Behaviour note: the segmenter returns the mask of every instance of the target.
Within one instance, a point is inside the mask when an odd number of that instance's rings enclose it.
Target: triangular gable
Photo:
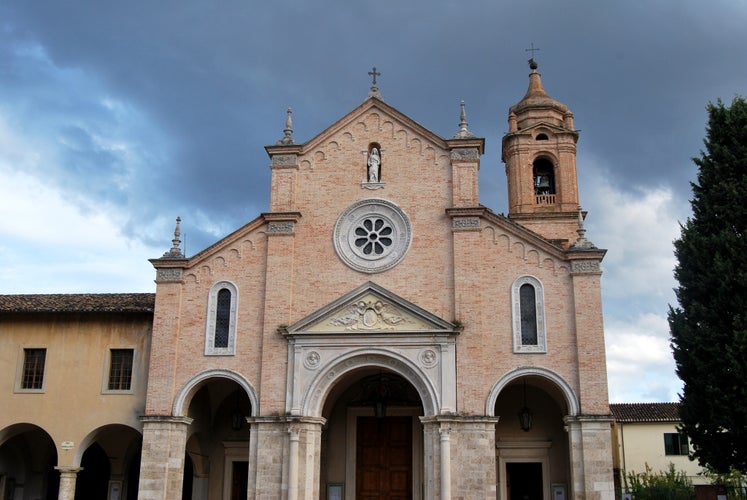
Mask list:
[[[556,124],[552,123],[548,121],[538,121],[519,130],[513,133],[515,135],[527,134],[534,130],[542,128],[546,128],[550,130],[555,133],[563,133],[574,132]]]
[[[415,333],[447,333],[456,331],[457,327],[395,294],[372,282],[368,282],[288,327],[284,333],[291,334],[345,334],[396,333],[400,332]]]
[[[376,110],[402,125],[410,128],[417,133],[441,148],[446,149],[447,145],[444,139],[409,117],[376,97],[370,97],[356,108],[338,120],[313,138],[301,145],[302,153],[313,149],[321,144],[325,143],[327,139],[357,120],[372,109]]]

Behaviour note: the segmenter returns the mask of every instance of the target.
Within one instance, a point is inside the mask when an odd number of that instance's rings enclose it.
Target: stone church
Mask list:
[[[586,239],[577,183],[576,146],[579,135],[568,107],[548,96],[532,59],[527,94],[508,111],[508,130],[502,142],[509,202],[507,217],[480,204],[478,174],[485,141],[470,132],[463,103],[459,128],[451,139],[440,137],[382,100],[375,80],[366,100],[306,143],[295,142],[289,109],[284,136],[267,150],[271,172],[270,210],[199,253],[186,258],[181,249],[178,219],[171,250],[151,261],[156,270],[156,295],[60,296],[54,308],[44,296],[0,297],[0,323],[5,371],[0,388],[13,410],[0,421],[0,477],[5,498],[53,498],[162,499],[397,499],[604,500],[614,498],[611,442],[600,284],[603,251]],[[70,385],[55,385],[57,378],[78,376],[59,367],[65,346],[84,327],[91,330],[80,341],[88,355],[78,364],[91,388],[89,396],[71,394]],[[102,467],[100,497],[74,494],[94,479],[84,473]],[[60,417],[65,411],[92,414],[63,426]],[[28,443],[36,443],[48,454],[34,459]],[[12,332],[27,332],[14,341]]]

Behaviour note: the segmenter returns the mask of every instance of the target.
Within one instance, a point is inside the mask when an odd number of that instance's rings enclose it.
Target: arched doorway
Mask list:
[[[109,458],[101,446],[97,443],[92,443],[83,454],[81,462],[81,466],[82,470],[77,474],[75,493],[75,500],[84,500],[107,499],[110,480],[111,470]]]
[[[184,403],[188,405],[187,414],[192,420],[187,433],[185,465],[183,481],[183,500],[209,499],[242,500],[246,498],[247,488],[250,430],[245,418],[252,415],[252,404],[244,388],[234,380],[222,376],[202,379],[190,392],[193,397]]]
[[[362,367],[346,374],[332,387],[325,401],[322,414],[327,421],[322,433],[320,483],[322,498],[364,498],[373,500],[394,498],[411,499],[421,498],[423,475],[423,429],[418,417],[424,415],[423,404],[415,387],[399,374],[379,367]]]
[[[57,452],[51,437],[41,428],[31,424],[17,424],[4,429],[0,433],[0,494],[1,498],[38,498],[48,500],[57,500],[59,487],[59,474],[54,468],[57,464]]]
[[[81,471],[76,475],[75,499],[119,498],[133,500],[137,498],[142,444],[142,436],[138,430],[122,424],[110,424],[101,427],[90,433],[82,442],[79,450]]]
[[[502,386],[495,400],[494,413],[501,418],[496,426],[496,457],[498,484],[498,499],[503,500],[546,500],[552,498],[568,498],[571,473],[569,458],[569,439],[565,427],[564,417],[570,413],[564,390],[552,380],[536,372],[527,371],[516,376]]]

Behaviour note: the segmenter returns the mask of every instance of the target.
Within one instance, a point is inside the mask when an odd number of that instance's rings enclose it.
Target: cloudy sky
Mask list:
[[[747,1],[739,0],[604,1],[600,0],[426,0],[336,0],[261,2],[254,0],[81,1],[10,0],[0,3],[0,262],[0,293],[107,292],[153,292],[154,271],[146,259],[159,256],[170,247],[175,215],[181,215],[187,254],[195,253],[268,209],[269,162],[263,147],[281,138],[286,108],[292,105],[296,141],[305,142],[363,101],[371,84],[367,73],[373,65],[382,72],[379,84],[384,100],[443,137],[457,132],[459,100],[466,100],[470,130],[487,140],[480,176],[482,202],[497,212],[507,212],[504,166],[500,161],[501,136],[507,131],[507,108],[522,98],[527,86],[527,47],[534,43],[546,91],[572,109],[580,136],[578,162],[582,206],[589,211],[587,238],[608,250],[603,281],[610,395],[612,402],[674,401],[680,388],[668,344],[667,305],[674,302],[672,244],[689,212],[690,185],[696,171],[691,159],[702,148],[707,102],[747,94]]]

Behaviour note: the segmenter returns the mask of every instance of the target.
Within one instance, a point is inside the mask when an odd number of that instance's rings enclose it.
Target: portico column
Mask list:
[[[450,440],[450,429],[447,427],[439,429],[440,437],[440,450],[441,488],[441,500],[451,500],[451,463]]]
[[[299,446],[299,429],[293,426],[289,430],[290,439],[289,448],[289,473],[288,500],[297,500],[298,492],[299,456],[298,458]]]
[[[182,500],[182,490],[187,430],[193,419],[186,417],[158,416],[145,416],[140,418],[143,423],[143,440],[139,486],[139,500]]]
[[[495,426],[498,421],[498,417],[476,416],[439,415],[420,418],[424,428],[425,473],[424,490],[425,498],[437,498],[441,500],[449,500],[453,497],[474,499],[495,500],[496,492]]]
[[[77,475],[78,472],[83,470],[83,467],[61,466],[54,468],[60,472],[60,478],[58,500],[74,500],[75,494]]]
[[[570,498],[579,499],[614,500],[614,482],[612,472],[611,429],[612,418],[608,415],[584,415],[573,417],[564,417],[568,428],[571,465],[571,476],[573,487],[573,493]]]

